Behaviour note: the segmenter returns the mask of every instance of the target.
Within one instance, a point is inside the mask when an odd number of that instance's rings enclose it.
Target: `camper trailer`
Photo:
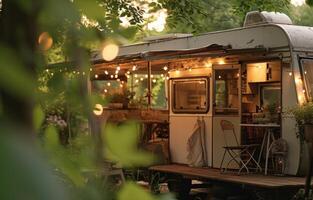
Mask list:
[[[290,108],[308,101],[313,96],[313,28],[309,27],[293,25],[289,17],[284,14],[268,12],[252,12],[247,14],[243,27],[229,30],[207,33],[195,36],[188,34],[172,34],[147,38],[143,43],[121,46],[118,57],[114,61],[107,62],[102,59],[101,52],[95,52],[93,58],[94,66],[91,78],[92,91],[98,91],[94,85],[104,80],[117,81],[122,89],[124,84],[131,88],[137,86],[137,91],[131,90],[133,97],[142,93],[143,108],[149,110],[157,110],[161,106],[154,102],[162,100],[160,113],[169,124],[169,140],[170,164],[196,165],[200,163],[201,167],[220,169],[223,158],[226,162],[232,158],[223,155],[225,145],[244,145],[259,144],[259,148],[254,153],[253,158],[260,167],[260,173],[267,171],[268,163],[268,154],[271,143],[274,139],[282,138],[288,146],[288,151],[285,156],[283,174],[296,175],[301,171],[301,166],[304,162],[301,151],[295,120],[286,111]],[[236,136],[225,144],[224,128],[221,124],[226,121],[232,128],[232,133]],[[202,156],[200,161],[196,159],[190,158],[190,151],[200,145]],[[192,144],[192,137],[197,126],[201,126],[200,132],[201,142]],[[154,85],[160,81],[159,89],[155,89]],[[236,169],[231,163],[228,168]],[[145,86],[141,88],[135,84],[141,84]],[[162,168],[161,172],[167,172],[166,168]],[[162,95],[153,91],[162,91]],[[127,112],[139,112],[131,109]],[[259,152],[262,146],[263,153]]]

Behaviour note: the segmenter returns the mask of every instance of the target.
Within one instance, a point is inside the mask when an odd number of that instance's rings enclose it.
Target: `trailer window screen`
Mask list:
[[[301,60],[303,75],[307,92],[309,98],[313,98],[313,59],[303,59]]]
[[[206,113],[208,110],[208,101],[209,103],[208,94],[208,82],[206,78],[193,78],[195,79],[181,80],[183,79],[177,80],[173,80],[173,102],[172,111],[175,113]]]
[[[217,115],[238,115],[239,106],[238,85],[238,81],[239,73],[238,69],[227,69],[223,70],[215,70],[215,74],[214,91],[215,95],[214,106],[214,114]]]

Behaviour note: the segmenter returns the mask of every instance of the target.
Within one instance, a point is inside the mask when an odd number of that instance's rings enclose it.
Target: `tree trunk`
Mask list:
[[[36,44],[37,38],[37,18],[42,1],[40,0],[28,0],[26,4],[30,5],[30,9],[25,9],[21,1],[15,0],[2,0],[2,10],[0,16],[0,45],[8,48],[13,52],[15,57],[21,62],[27,73],[29,75],[36,81],[36,66],[38,55]],[[6,121],[23,130],[28,130],[25,132],[33,132],[33,127],[32,116],[34,101],[34,95],[31,95],[27,98],[23,98],[18,95],[13,95],[1,86],[0,89],[0,96],[3,109],[3,115]],[[16,66],[0,66],[1,67],[10,67],[11,70],[15,70]],[[33,88],[35,93],[35,88]]]

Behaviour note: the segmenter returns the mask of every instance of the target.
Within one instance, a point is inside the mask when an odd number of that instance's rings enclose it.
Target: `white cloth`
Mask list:
[[[187,157],[187,161],[189,165],[189,166],[198,167],[202,167],[207,165],[207,158],[205,140],[205,124],[203,119],[201,120],[197,120],[197,122],[193,130],[192,134],[189,138],[187,144],[187,153],[188,151]]]

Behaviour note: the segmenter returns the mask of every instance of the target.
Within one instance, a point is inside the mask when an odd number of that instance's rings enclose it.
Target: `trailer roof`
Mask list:
[[[290,48],[294,51],[309,51],[313,52],[313,27],[309,27],[293,25],[271,24],[267,24],[263,25],[254,26],[207,33],[196,36],[189,36],[174,38],[151,41],[137,44],[122,46],[120,48],[118,59],[129,59],[133,57],[139,57],[149,59],[149,55],[153,55],[164,52],[186,52],[195,51],[200,49],[204,50],[210,47],[217,47],[215,46],[223,47],[222,49],[228,48],[234,50],[251,49],[262,48],[270,50],[273,49],[283,49]],[[92,61],[97,62],[104,62],[101,56],[101,52],[98,51],[94,52]]]

